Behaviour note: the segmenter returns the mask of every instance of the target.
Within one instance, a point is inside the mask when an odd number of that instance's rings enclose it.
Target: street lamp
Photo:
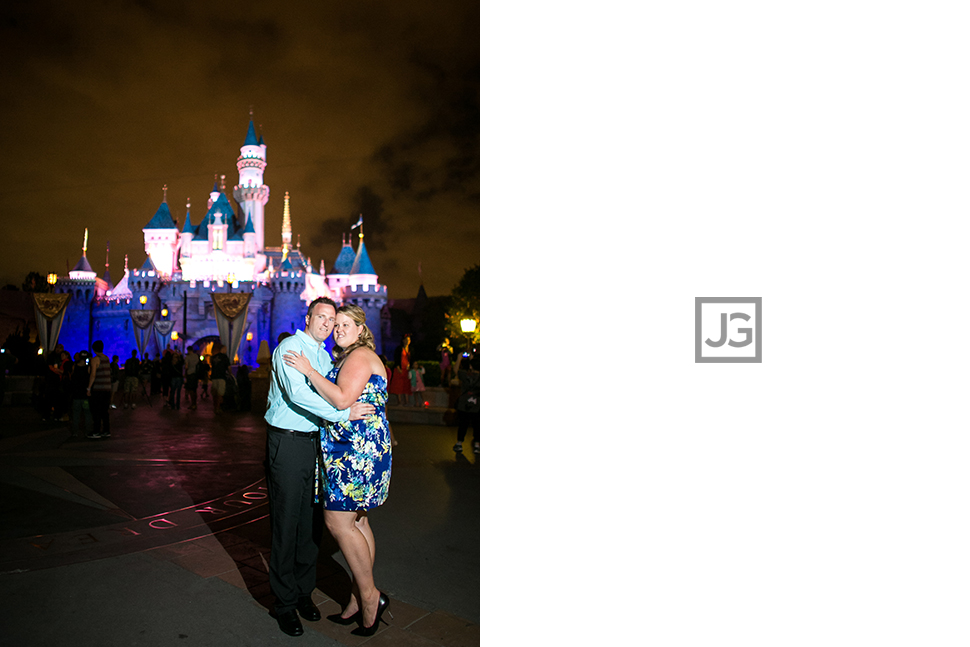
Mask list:
[[[56,273],[49,273],[47,277],[47,281],[50,286],[49,290],[53,292],[53,290],[58,278]]]
[[[145,305],[147,302],[147,296],[143,295],[139,297],[139,302],[141,305]]]
[[[463,333],[465,334],[467,342],[467,351],[470,356],[471,350],[471,338],[475,331],[477,326],[477,323],[475,319],[465,318],[460,321],[460,326]]]
[[[227,277],[228,285],[228,292],[231,293],[234,284],[236,280],[236,276],[234,272],[230,272]]]

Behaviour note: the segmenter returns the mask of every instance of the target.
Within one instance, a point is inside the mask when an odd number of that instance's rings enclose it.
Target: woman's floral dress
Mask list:
[[[375,374],[370,377],[358,401],[373,404],[376,412],[363,420],[340,422],[325,421],[321,431],[322,473],[321,489],[318,498],[327,510],[348,511],[367,510],[381,505],[387,498],[391,473],[391,441],[385,411],[387,399],[387,383],[385,378]],[[335,383],[340,369],[334,366],[326,378]]]

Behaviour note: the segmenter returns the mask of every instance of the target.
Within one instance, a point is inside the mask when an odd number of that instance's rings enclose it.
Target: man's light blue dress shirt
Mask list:
[[[285,363],[283,356],[287,351],[302,352],[309,360],[314,369],[325,377],[332,367],[332,360],[323,343],[318,343],[302,330],[283,340],[275,350],[272,357],[272,373],[268,396],[270,404],[265,417],[268,424],[278,428],[299,431],[317,431],[322,425],[322,418],[334,422],[349,420],[349,409],[337,410],[325,400],[314,390],[307,377]]]

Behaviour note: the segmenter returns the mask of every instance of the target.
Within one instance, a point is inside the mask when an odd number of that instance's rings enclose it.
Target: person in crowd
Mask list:
[[[293,636],[302,635],[303,629],[298,614],[311,621],[320,620],[320,614],[311,597],[316,581],[316,563],[319,545],[315,536],[313,503],[320,441],[320,428],[326,420],[342,421],[359,420],[374,413],[374,404],[355,403],[339,411],[317,395],[304,376],[286,364],[283,357],[288,350],[297,351],[310,358],[311,365],[320,371],[329,372],[332,362],[324,344],[334,325],[335,305],[331,299],[317,298],[308,305],[305,330],[297,332],[279,343],[272,356],[272,371],[268,395],[269,405],[265,417],[267,424],[267,477],[272,535],[269,565],[270,585],[276,599],[273,611],[281,631]]]
[[[480,449],[479,440],[479,431],[480,413],[479,404],[480,374],[478,368],[478,357],[473,358],[463,357],[459,363],[458,374],[460,385],[460,392],[456,406],[458,420],[457,441],[453,448],[454,452],[462,453],[463,443],[469,426],[473,428],[473,453],[478,454]]]
[[[181,400],[181,393],[184,380],[184,374],[185,362],[183,356],[176,348],[172,353],[170,373],[170,393],[168,405],[171,409],[180,410]]]
[[[395,395],[395,404],[400,405],[407,405],[411,390],[409,374],[410,364],[411,359],[410,354],[410,335],[405,335],[400,346],[396,349],[395,354],[396,365],[390,378],[390,383],[388,389],[389,393]]]
[[[199,379],[201,394],[201,399],[208,399],[209,395],[209,378],[211,367],[209,363],[209,358],[205,356],[200,356],[200,361],[197,367],[197,372]]]
[[[376,633],[382,615],[389,606],[389,598],[376,587],[373,576],[376,545],[366,512],[384,503],[388,495],[391,473],[391,441],[385,413],[387,398],[387,379],[383,362],[376,352],[374,338],[366,323],[366,314],[359,306],[345,305],[336,310],[334,333],[335,365],[328,373],[321,372],[305,354],[288,349],[284,356],[285,363],[307,377],[320,397],[336,407],[342,408],[363,402],[374,404],[376,414],[357,421],[324,421],[321,436],[321,449],[324,471],[321,496],[323,503],[325,524],[337,542],[352,572],[352,597],[342,612],[328,618],[342,624],[357,622],[360,626],[351,632],[356,635],[368,636]]]
[[[139,371],[139,382],[143,397],[148,401],[151,406],[151,402],[152,388],[151,390],[152,380],[153,364],[147,352],[145,352],[141,361]]]
[[[441,386],[447,388],[450,382],[451,376],[452,359],[454,351],[450,343],[450,339],[446,337],[442,343],[437,349],[441,354],[440,364],[439,362],[441,381]]]
[[[185,389],[189,404],[188,408],[195,411],[197,407],[197,392],[199,380],[197,372],[199,361],[199,357],[198,353],[194,347],[190,347],[187,352],[187,357],[185,363]]]
[[[55,416],[55,419],[66,422],[70,420],[71,402],[71,383],[68,368],[72,362],[70,353],[63,349],[60,354],[60,360],[58,371],[59,378],[58,389],[58,403],[57,407],[59,414]]]
[[[121,369],[119,363],[119,355],[113,355],[111,362],[111,385],[110,408],[113,409],[118,409],[116,402],[119,395],[119,391],[121,375]]]
[[[412,363],[409,370],[409,378],[414,401],[414,406],[418,407],[423,405],[424,400],[424,393],[426,389],[423,379],[426,369],[416,363]]]
[[[163,399],[170,401],[169,396],[172,382],[173,372],[174,351],[170,348],[166,348],[162,356],[160,367],[160,386]]]
[[[72,397],[71,438],[82,438],[86,436],[93,439],[93,425],[89,400],[87,393],[87,387],[89,380],[89,370],[90,354],[86,351],[79,351],[69,369]]]
[[[124,381],[123,404],[123,409],[135,409],[135,402],[139,385],[140,362],[137,355],[137,350],[132,350],[131,357],[127,359],[124,365],[123,372]]]
[[[53,350],[46,355],[46,365],[47,369],[44,373],[44,385],[42,411],[42,419],[46,421],[57,420],[62,417],[60,394],[61,389],[62,363],[61,354],[64,349],[61,344],[57,344]]]
[[[230,364],[229,356],[224,352],[224,347],[220,344],[215,344],[213,348],[213,353],[211,357],[211,386],[213,407],[216,414],[222,413],[222,405],[224,397],[226,393],[226,382]]]
[[[251,402],[252,386],[250,378],[250,368],[246,365],[240,365],[236,375],[236,405],[237,411],[249,411],[251,408]]]
[[[109,411],[111,387],[110,360],[103,352],[104,346],[103,341],[97,339],[92,345],[94,355],[90,365],[90,373],[87,391],[91,406],[93,425],[92,434],[96,437],[110,437]]]
[[[162,392],[161,367],[161,360],[160,356],[157,352],[151,363],[150,384],[151,388],[150,393],[152,395],[158,394]]]

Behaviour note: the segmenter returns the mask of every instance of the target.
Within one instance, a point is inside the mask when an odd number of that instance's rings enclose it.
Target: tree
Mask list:
[[[31,271],[26,276],[24,280],[22,290],[28,292],[46,291],[48,287],[45,277],[36,271]]]
[[[480,267],[476,264],[474,267],[466,269],[465,273],[453,289],[450,296],[451,300],[446,315],[446,333],[452,341],[452,345],[456,350],[463,349],[469,338],[473,345],[478,345],[480,341]],[[462,332],[460,321],[466,318],[470,318],[476,320],[476,328],[473,334]]]

